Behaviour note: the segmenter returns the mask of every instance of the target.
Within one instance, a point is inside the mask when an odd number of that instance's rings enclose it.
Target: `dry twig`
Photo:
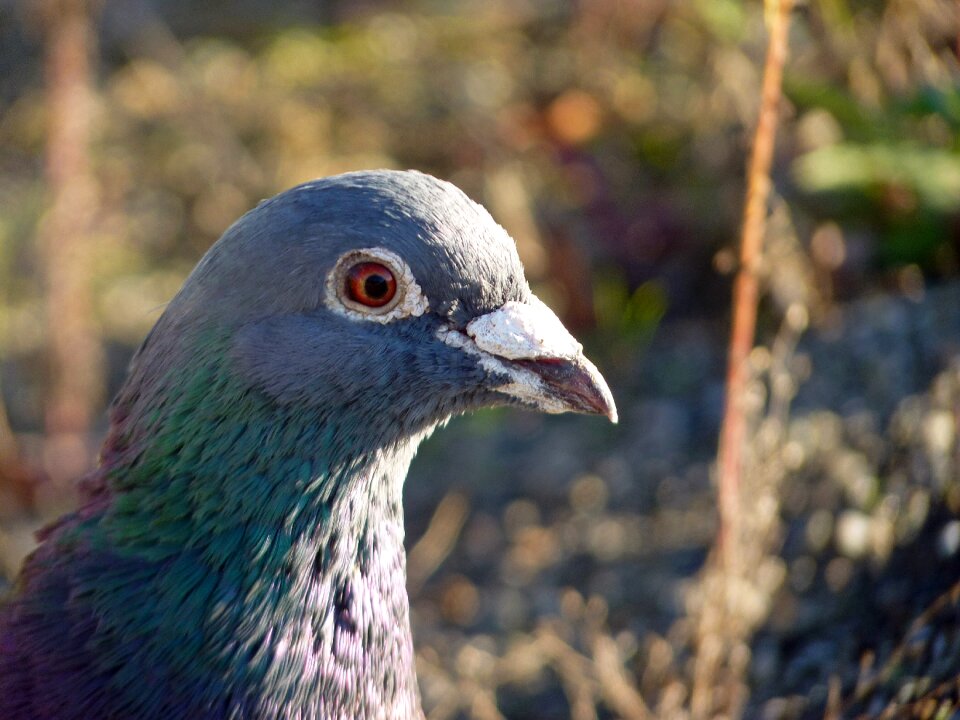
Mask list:
[[[770,32],[763,79],[761,103],[747,177],[748,183],[741,240],[740,263],[733,294],[733,319],[729,349],[725,405],[719,452],[719,495],[720,527],[718,541],[724,561],[728,565],[735,561],[736,537],[739,521],[739,490],[746,425],[743,401],[749,376],[748,357],[754,342],[759,289],[759,276],[771,183],[770,174],[781,93],[782,75],[787,53],[789,19],[794,0],[767,0],[767,10]]]
[[[411,549],[408,555],[408,573],[407,582],[408,592],[415,594],[420,590],[423,584],[436,570],[453,549],[469,512],[469,503],[461,493],[451,492],[446,495],[438,505],[424,534]]]
[[[758,120],[748,169],[739,268],[734,288],[732,326],[729,349],[725,407],[718,453],[719,527],[716,546],[701,581],[698,614],[697,647],[691,696],[692,717],[737,717],[741,713],[746,694],[743,678],[749,663],[749,637],[764,610],[763,594],[775,583],[776,565],[766,557],[766,545],[776,508],[776,499],[764,496],[766,507],[758,509],[763,518],[745,521],[742,510],[744,451],[748,429],[747,404],[750,378],[749,357],[754,344],[763,245],[771,187],[770,173],[781,94],[782,73],[786,58],[789,21],[794,0],[766,0],[769,35]],[[758,547],[748,548],[747,534]]]
[[[51,375],[46,411],[47,432],[56,446],[52,448],[56,467],[48,468],[56,480],[63,480],[84,470],[88,462],[82,437],[88,431],[102,391],[102,350],[94,322],[90,270],[92,240],[99,204],[99,189],[91,167],[89,154],[93,117],[93,98],[91,60],[96,43],[93,19],[97,4],[91,0],[46,0],[40,4],[46,29],[45,58],[48,112],[46,171],[52,203],[41,225],[38,238],[46,275],[46,306]]]

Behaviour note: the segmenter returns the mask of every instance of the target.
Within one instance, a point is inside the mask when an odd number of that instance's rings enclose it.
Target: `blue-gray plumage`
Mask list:
[[[512,240],[484,210],[451,185],[419,173],[379,171],[343,175],[304,184],[263,203],[235,223],[203,258],[143,343],[111,411],[111,424],[98,467],[82,481],[81,507],[43,531],[39,548],[28,558],[12,595],[0,609],[0,718],[7,720],[222,718],[411,718],[420,716],[405,584],[401,492],[408,465],[420,441],[449,416],[480,407],[513,402],[555,413],[570,410],[616,416],[603,380],[553,314],[530,293]]]

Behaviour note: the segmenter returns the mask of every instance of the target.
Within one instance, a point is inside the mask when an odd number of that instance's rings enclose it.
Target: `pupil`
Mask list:
[[[367,277],[364,283],[364,290],[367,295],[375,300],[383,297],[388,292],[389,286],[388,280],[381,275],[374,274]]]

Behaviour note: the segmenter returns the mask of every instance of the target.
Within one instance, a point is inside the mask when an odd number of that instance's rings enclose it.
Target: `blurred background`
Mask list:
[[[721,415],[731,286],[767,36],[762,3],[744,0],[363,0],[210,0],[0,0],[0,574],[12,579],[38,525],[72,506],[72,482],[93,464],[107,408],[133,351],[203,252],[234,219],[265,197],[314,177],[365,168],[416,168],[451,180],[487,207],[515,238],[531,284],[585,343],[612,386],[623,418],[617,428],[589,419],[491,411],[455,421],[423,447],[406,486],[412,608],[424,705],[429,718],[689,717],[705,630],[698,618],[709,598],[699,575],[718,526],[712,472]],[[743,598],[742,693],[731,714],[766,718],[819,717],[836,696],[876,711],[892,701],[875,677],[899,648],[910,621],[960,577],[960,448],[957,437],[960,400],[960,6],[951,0],[810,0],[794,9],[774,167],[757,348],[751,356],[749,477],[774,508],[756,528],[759,576]],[[955,653],[958,645],[950,623],[925,635]]]

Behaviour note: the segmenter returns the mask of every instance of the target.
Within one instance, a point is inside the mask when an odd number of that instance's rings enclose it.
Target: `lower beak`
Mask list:
[[[613,424],[619,420],[612,395],[604,379],[595,366],[584,355],[572,360],[548,358],[532,360],[513,360],[514,364],[535,374],[542,383],[541,391],[563,406],[561,412],[568,411],[606,416]]]
[[[573,412],[603,415],[616,424],[618,418],[614,400],[607,384],[595,366],[584,356],[581,345],[573,338],[553,312],[534,296],[526,303],[510,301],[497,310],[474,319],[466,326],[466,334],[483,356],[481,360],[493,376],[503,380],[494,390],[518,399],[543,411],[552,413]]]

